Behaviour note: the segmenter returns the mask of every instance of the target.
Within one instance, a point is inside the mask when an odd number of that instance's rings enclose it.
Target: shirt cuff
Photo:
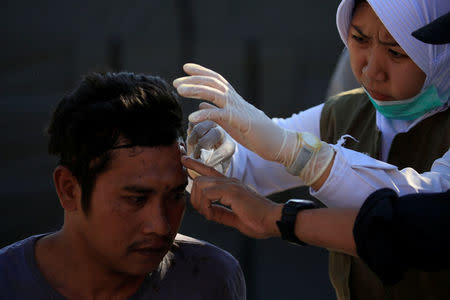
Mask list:
[[[393,170],[398,169],[394,166],[374,159],[369,156],[343,147],[339,145],[332,145],[336,153],[333,165],[329,175],[325,182],[319,190],[315,192],[311,187],[310,191],[311,195],[317,198],[329,207],[359,208],[367,197],[378,188],[384,185],[381,183],[391,179],[385,173],[386,170]],[[380,176],[387,177],[380,180]]]

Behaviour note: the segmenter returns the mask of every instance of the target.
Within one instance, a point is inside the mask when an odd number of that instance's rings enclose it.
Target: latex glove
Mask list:
[[[281,218],[282,204],[277,204],[258,194],[243,183],[233,178],[228,178],[219,173],[212,168],[192,159],[188,156],[184,156],[181,161],[186,168],[194,170],[203,176],[197,177],[193,182],[190,199],[192,206],[200,213],[210,220],[238,229],[241,233],[254,238],[267,238],[281,236],[275,222]]]
[[[261,111],[243,99],[223,77],[215,72],[195,64],[186,64],[184,67],[185,72],[193,76],[179,78],[174,81],[174,85],[181,96],[207,100],[217,105],[217,107],[206,103],[202,103],[202,109],[193,113],[189,117],[189,121],[196,123],[208,120],[214,121],[222,127],[238,142],[267,160],[279,162],[285,165],[290,165],[294,158],[293,150],[296,145],[296,132],[285,130],[277,125]]]
[[[212,167],[221,173],[225,175],[231,162],[231,158],[235,151],[236,145],[234,141],[222,128],[212,121],[208,120],[197,124],[189,123],[187,142],[188,155],[203,162],[205,164]],[[189,173],[193,179],[198,175],[193,172],[189,171]]]
[[[306,133],[298,133],[282,128],[276,124],[261,111],[243,99],[234,89],[220,74],[196,64],[184,64],[184,70],[189,76],[176,79],[173,83],[180,95],[185,97],[208,100],[217,106],[206,103],[201,103],[201,110],[192,113],[189,117],[189,121],[196,123],[208,120],[214,121],[222,127],[238,142],[250,150],[256,153],[266,160],[278,162],[286,166],[290,174],[299,175],[305,184],[309,185],[319,178],[328,166],[334,154],[334,150],[327,144],[322,142],[312,134]]]

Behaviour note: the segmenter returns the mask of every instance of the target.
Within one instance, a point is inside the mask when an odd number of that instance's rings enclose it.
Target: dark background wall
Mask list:
[[[220,1],[192,0],[76,1],[30,0],[8,1],[2,0],[0,4],[0,35],[2,39],[0,51],[0,217],[0,247],[32,234],[58,229],[61,224],[63,211],[59,206],[51,179],[52,170],[56,162],[46,154],[46,138],[43,134],[50,112],[63,94],[72,88],[82,75],[89,71],[124,70],[160,75],[170,81],[182,74],[181,67],[184,62],[193,61],[212,68],[225,76],[244,97],[272,116],[285,117],[323,101],[328,81],[343,45],[338,36],[335,24],[335,12],[339,1],[308,1],[228,0]],[[248,299],[334,299],[334,293],[328,279],[326,250],[296,247],[279,240],[251,240],[228,228],[208,222],[189,207],[180,232],[212,242],[229,251],[239,259],[245,272],[248,288]],[[302,190],[276,196],[277,201],[306,196]],[[198,101],[186,100],[183,104],[186,115],[196,107]]]

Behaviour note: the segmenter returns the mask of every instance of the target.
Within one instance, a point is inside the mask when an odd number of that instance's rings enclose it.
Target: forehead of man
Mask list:
[[[186,180],[186,173],[180,161],[181,155],[180,145],[176,142],[169,146],[145,147],[138,146],[130,148],[119,149],[113,150],[111,161],[109,167],[102,177],[118,187],[129,183],[149,185],[153,188],[172,188],[184,183]]]

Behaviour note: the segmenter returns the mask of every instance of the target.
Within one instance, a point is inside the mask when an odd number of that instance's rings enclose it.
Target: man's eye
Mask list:
[[[361,43],[361,44],[366,42],[366,39],[362,37],[356,35],[352,35],[352,37],[356,42]]]
[[[396,58],[400,58],[407,57],[407,56],[403,54],[392,49],[390,49],[388,50],[392,57]]]
[[[125,199],[131,204],[139,206],[145,204],[147,200],[147,196],[125,196]]]

